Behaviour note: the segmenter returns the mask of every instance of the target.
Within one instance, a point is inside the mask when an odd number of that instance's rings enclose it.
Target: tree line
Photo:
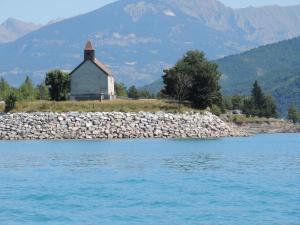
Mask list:
[[[223,97],[223,103],[225,108],[229,110],[241,110],[244,114],[248,116],[252,116],[270,118],[276,118],[278,117],[277,110],[277,106],[272,96],[265,95],[257,81],[255,81],[252,88],[251,95],[249,96],[236,95],[232,96]]]
[[[140,90],[135,86],[134,85],[127,88],[124,83],[115,83],[115,91],[117,96],[120,97],[135,99],[154,99],[158,97],[157,95],[153,94],[146,90]]]
[[[11,86],[2,76],[0,79],[0,100],[5,102],[5,111],[8,112],[14,108],[17,101],[29,101],[40,100],[63,101],[68,100],[70,93],[70,84],[71,82],[69,73],[64,72],[60,70],[52,70],[47,73],[44,81],[43,81],[38,85],[34,85],[32,80],[28,75],[24,81],[18,88]],[[135,99],[146,99],[155,98],[156,96],[144,90],[138,90],[134,85],[128,88],[122,83],[115,83],[116,95],[119,97],[123,97]]]
[[[134,86],[127,87],[122,83],[115,83],[115,92],[118,97],[122,97],[135,99],[166,98],[177,100],[179,107],[188,101],[194,109],[205,109],[209,108],[217,114],[225,113],[228,110],[241,110],[244,115],[251,116],[273,118],[278,116],[276,103],[272,97],[265,94],[257,81],[254,82],[250,96],[235,95],[233,96],[222,96],[221,89],[219,82],[221,77],[221,74],[216,63],[207,60],[204,53],[196,50],[197,51],[188,51],[172,68],[164,70],[163,80],[164,82],[164,89],[157,95],[152,94],[144,90],[139,90]],[[5,100],[6,104],[5,112],[11,110],[14,106],[16,101],[50,100],[55,101],[64,101],[68,99],[70,94],[70,74],[59,70],[54,70],[47,73],[44,81],[38,85],[34,85],[31,79],[28,76],[19,88],[11,87],[2,77],[0,80],[0,100]],[[300,115],[296,106],[292,105],[289,110],[288,114],[288,118],[296,123],[300,120]]]
[[[221,77],[217,64],[206,59],[205,54],[199,51],[188,51],[172,68],[165,70],[163,76],[164,88],[161,93],[168,98],[176,99],[180,105],[188,100],[195,109],[205,109],[209,108],[217,114],[225,113],[226,110],[239,110],[248,117],[255,117],[278,118],[277,106],[272,96],[265,94],[257,81],[254,82],[250,96],[243,96],[239,95],[231,96],[222,96],[219,82]],[[288,118],[295,123],[299,121],[300,116],[296,106],[291,106],[288,113]]]
[[[17,100],[20,101],[46,100],[50,99],[49,98],[49,93],[48,88],[44,82],[38,85],[34,85],[32,80],[27,76],[24,82],[17,88],[9,85],[9,84],[2,76],[0,79],[0,99],[1,101],[5,101],[5,112],[8,112],[12,110],[15,106]]]

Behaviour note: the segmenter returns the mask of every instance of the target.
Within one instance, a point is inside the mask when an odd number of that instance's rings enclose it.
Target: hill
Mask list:
[[[257,79],[267,94],[271,94],[276,100],[279,106],[279,111],[281,115],[286,114],[289,105],[293,103],[298,105],[300,108],[300,37],[289,40],[264,46],[248,51],[244,53],[226,57],[216,61],[220,70],[223,74],[221,81],[223,93],[227,95],[238,94],[249,94],[254,81]],[[159,91],[163,86],[162,80],[160,79],[142,88],[155,93]]]
[[[0,25],[0,43],[3,43],[15,41],[17,39],[41,27],[41,25],[36,25],[38,24],[24,22],[20,20],[12,18],[8,18],[6,21],[1,24]]]
[[[151,82],[159,78],[162,74],[162,69],[174,64],[179,57],[188,49],[197,49],[205,51],[210,59],[220,58],[229,55],[242,52],[260,45],[278,41],[300,35],[300,6],[286,7],[273,6],[260,8],[232,9],[215,0],[121,0],[86,14],[54,23],[28,34],[14,42],[0,45],[0,75],[5,76],[11,83],[18,85],[29,74],[36,82],[40,81],[45,72],[53,68],[60,68],[66,70],[71,70],[82,61],[82,49],[87,39],[92,39],[97,50],[97,57],[109,66],[115,74],[118,81],[124,82],[128,85],[135,84],[140,86]]]
[[[276,99],[280,106],[280,113],[286,113],[287,109],[290,104],[295,103],[300,107],[300,38],[296,38],[287,41],[283,41],[275,44],[265,46],[237,55],[226,57],[217,61],[223,74],[222,81],[222,86],[225,93],[233,94],[234,93],[249,93],[251,85],[254,80],[258,80],[266,92],[272,94]]]

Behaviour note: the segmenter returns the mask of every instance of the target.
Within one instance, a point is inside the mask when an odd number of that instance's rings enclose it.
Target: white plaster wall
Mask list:
[[[114,84],[114,77],[110,76],[108,78],[108,93],[113,96],[115,95]]]

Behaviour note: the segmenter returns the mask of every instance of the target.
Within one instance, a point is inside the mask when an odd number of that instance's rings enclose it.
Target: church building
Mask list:
[[[95,50],[92,45],[91,41],[88,41],[84,50],[84,61],[70,73],[71,79],[71,93],[70,100],[94,100],[107,99],[111,100],[115,98],[114,83],[114,78],[112,73],[106,66],[96,59],[95,54]]]

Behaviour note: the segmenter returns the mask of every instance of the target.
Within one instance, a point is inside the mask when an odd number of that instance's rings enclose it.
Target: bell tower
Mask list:
[[[88,41],[85,47],[84,52],[84,58],[85,62],[87,60],[95,61],[95,49],[94,49],[92,44],[91,41]]]

